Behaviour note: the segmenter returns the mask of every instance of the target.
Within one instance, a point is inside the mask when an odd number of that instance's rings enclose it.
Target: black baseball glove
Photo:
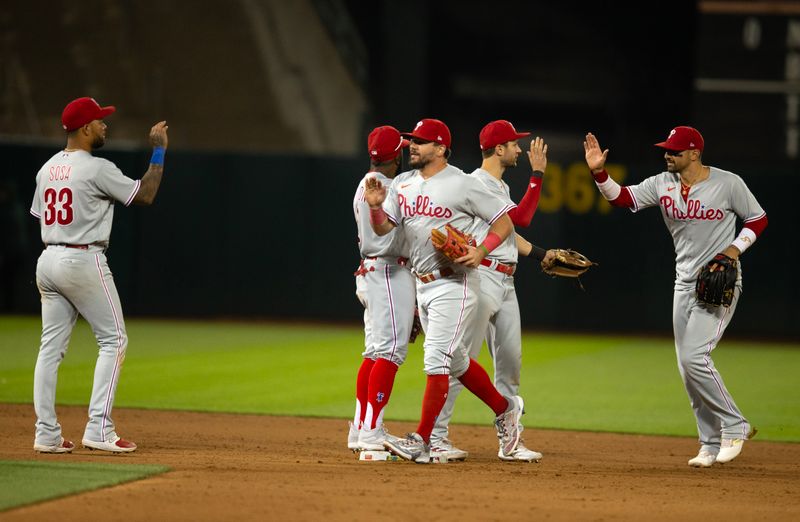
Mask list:
[[[696,292],[699,300],[709,305],[729,307],[733,300],[738,273],[738,262],[724,254],[719,253],[701,269],[696,282]]]

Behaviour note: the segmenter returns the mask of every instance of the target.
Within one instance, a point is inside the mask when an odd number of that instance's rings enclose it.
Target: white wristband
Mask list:
[[[741,254],[748,248],[756,241],[757,237],[754,231],[750,229],[745,227],[741,231],[739,235],[731,244],[738,249]]]
[[[620,185],[609,176],[604,182],[600,183],[596,183],[601,193],[607,201],[611,201],[617,198],[621,194],[621,189]]]

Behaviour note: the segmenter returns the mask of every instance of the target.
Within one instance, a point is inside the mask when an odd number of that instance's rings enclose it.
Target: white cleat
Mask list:
[[[519,396],[515,396],[506,399],[511,402],[509,410],[496,417],[495,422],[495,426],[497,430],[497,436],[500,441],[501,452],[506,455],[512,454],[518,445],[520,437],[520,431],[519,427],[521,417],[524,412],[524,404],[523,399]]]
[[[116,453],[128,453],[133,452],[137,449],[137,445],[134,443],[121,438],[117,436],[114,440],[102,442],[85,439],[82,440],[82,445],[86,448],[92,450],[98,450]]]
[[[57,454],[64,453],[70,453],[74,450],[74,445],[70,440],[66,440],[62,437],[59,443],[55,445],[50,445],[34,444],[33,448],[36,452],[43,453],[53,453]]]
[[[523,444],[521,439],[516,448],[512,453],[507,455],[503,453],[502,445],[498,451],[498,456],[501,460],[508,461],[515,461],[532,462],[539,463],[544,456],[539,452],[529,449]]]
[[[347,445],[349,450],[356,452],[360,451],[359,440],[359,434],[360,430],[351,422],[349,422],[348,444]]]
[[[422,464],[427,464],[431,462],[430,447],[418,433],[409,433],[404,440],[396,437],[388,438],[385,442],[385,448],[404,459],[413,461]]]
[[[468,452],[455,447],[449,439],[446,438],[435,441],[431,440],[430,454],[431,452],[431,458],[441,457],[439,456],[443,455],[447,458],[444,460],[448,462],[453,461],[462,461],[466,460],[468,456]]]
[[[717,455],[705,450],[701,450],[696,457],[693,458],[688,461],[688,465],[692,467],[699,468],[707,468],[712,466],[717,459]]]
[[[368,451],[381,451],[385,450],[385,442],[388,440],[401,440],[397,437],[390,435],[384,425],[381,425],[374,429],[362,429],[359,434],[358,445],[360,449]]]
[[[716,462],[723,463],[729,462],[735,459],[742,451],[744,442],[755,436],[757,430],[753,427],[748,434],[746,439],[736,438],[722,438],[720,451],[716,458]]]

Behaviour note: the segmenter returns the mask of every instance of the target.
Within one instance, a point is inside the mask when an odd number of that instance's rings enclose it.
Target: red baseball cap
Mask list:
[[[415,138],[445,145],[449,149],[451,145],[451,135],[447,126],[441,121],[437,119],[421,119],[416,125],[413,131],[409,133],[401,133],[402,136],[408,138]]]
[[[89,123],[94,120],[101,120],[116,111],[114,106],[101,107],[93,98],[87,97],[83,97],[71,101],[64,109],[62,115],[62,126],[67,131],[71,131],[79,128]]]
[[[494,147],[498,145],[530,135],[530,132],[517,132],[513,125],[509,121],[503,120],[497,120],[489,123],[482,129],[479,136],[480,147],[483,151]]]
[[[701,134],[694,128],[686,126],[680,126],[672,129],[666,141],[654,144],[655,146],[674,151],[680,151],[692,149],[696,149],[702,151],[704,147],[704,140]]]
[[[380,163],[394,159],[401,153],[402,149],[409,145],[409,141],[402,138],[398,130],[392,126],[381,126],[374,129],[368,136],[368,149],[370,157],[373,161]]]

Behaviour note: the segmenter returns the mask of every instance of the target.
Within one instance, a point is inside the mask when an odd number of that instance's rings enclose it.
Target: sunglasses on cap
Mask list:
[[[680,156],[682,155],[684,151],[683,150],[679,151],[669,150],[665,150],[665,154],[669,156],[675,157]]]

